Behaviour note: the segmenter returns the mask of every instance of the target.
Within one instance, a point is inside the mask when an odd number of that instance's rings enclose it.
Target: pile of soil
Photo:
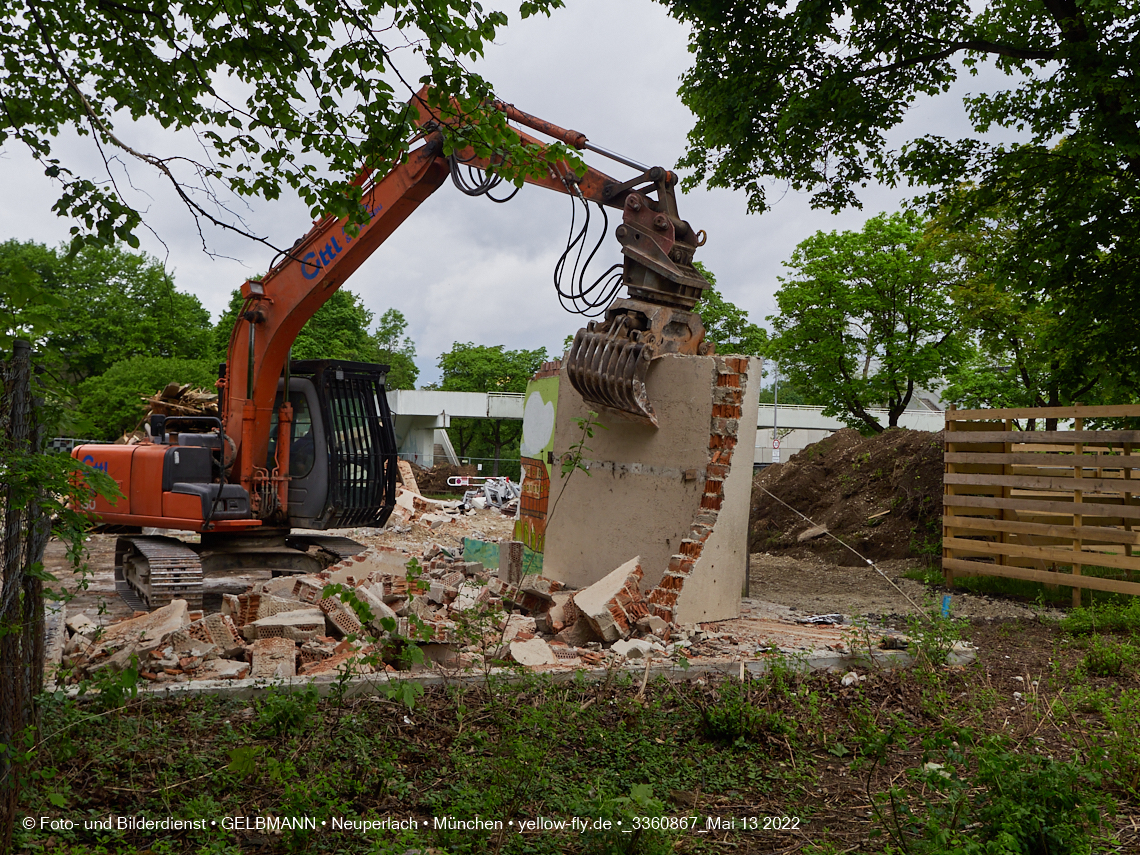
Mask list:
[[[871,560],[881,560],[919,556],[934,557],[940,552],[943,434],[895,428],[867,438],[852,429],[844,429],[794,455],[787,462],[770,466],[754,478],[749,530],[749,552],[825,556],[841,566],[856,566],[863,562],[827,535],[800,540],[800,536],[820,525]],[[808,522],[772,497],[769,492],[812,520]]]
[[[413,472],[421,494],[462,494],[466,488],[449,486],[447,482],[449,477],[458,476],[474,476],[480,474],[474,465],[454,466],[447,464],[438,465],[430,469],[426,469],[413,464]]]

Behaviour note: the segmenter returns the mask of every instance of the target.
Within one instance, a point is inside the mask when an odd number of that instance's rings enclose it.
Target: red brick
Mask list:
[[[628,610],[629,621],[633,622],[648,615],[649,610],[645,602],[640,601],[631,605],[631,606]]]
[[[723,495],[723,479],[719,478],[710,478],[706,480],[705,489],[705,494],[719,495]]]
[[[659,589],[669,591],[679,591],[684,587],[685,577],[667,573],[662,579],[658,586]]]
[[[740,388],[740,378],[738,374],[718,374],[716,386],[721,387],[725,387]]]
[[[701,508],[707,508],[719,511],[721,509],[722,501],[721,497],[706,494],[702,497],[701,504]]]
[[[746,358],[738,358],[730,358],[726,360],[730,367],[740,374],[745,374],[746,376],[749,366],[749,360]]]
[[[683,539],[680,545],[680,554],[691,557],[696,557],[700,555],[702,546],[699,542],[688,539]]]
[[[720,464],[710,464],[707,468],[707,473],[710,478],[718,478],[723,479],[729,474],[730,468],[728,465]]]
[[[659,587],[652,590],[649,602],[655,605],[672,609],[675,604],[679,596],[678,591]]]

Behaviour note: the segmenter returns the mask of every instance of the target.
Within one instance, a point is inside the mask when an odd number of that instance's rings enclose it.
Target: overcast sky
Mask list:
[[[552,269],[568,238],[570,204],[565,196],[529,186],[504,206],[460,194],[448,181],[345,284],[378,316],[390,306],[404,312],[416,345],[421,384],[437,380],[436,359],[456,341],[561,352],[563,340],[583,323],[560,307],[552,283]],[[477,68],[493,82],[500,97],[526,111],[586,134],[594,143],[648,164],[673,167],[683,152],[692,117],[677,96],[680,75],[689,67],[686,30],[651,0],[568,0],[567,8],[520,23],[515,15]],[[678,199],[681,216],[708,233],[708,243],[696,254],[715,274],[722,293],[760,323],[775,311],[773,292],[795,245],[818,230],[857,229],[868,216],[897,209],[910,192],[876,187],[863,192],[864,210],[835,215],[810,209],[806,196],[773,190],[774,210],[761,216],[747,215],[744,193],[695,190]],[[164,185],[137,164],[130,166],[133,203],[146,206],[146,221],[162,241],[142,231],[143,248],[167,262],[180,289],[194,293],[217,318],[231,293],[247,276],[266,270],[273,254],[265,247],[215,230],[206,237],[219,259],[204,254],[192,217]],[[33,239],[53,245],[68,238],[69,224],[50,212],[58,191],[23,150],[9,144],[0,154],[0,175],[7,199],[0,207],[0,238]],[[256,204],[243,213],[250,229],[286,247],[311,226],[304,205],[292,200]],[[906,132],[943,131],[965,127],[959,99],[919,104],[907,121]],[[145,123],[126,132],[136,148],[167,153],[173,144],[163,130]],[[56,152],[95,173],[96,161],[88,143],[63,139]],[[611,217],[610,236],[599,255],[606,267],[621,260]],[[592,155],[589,162],[617,178],[629,178],[633,171]]]

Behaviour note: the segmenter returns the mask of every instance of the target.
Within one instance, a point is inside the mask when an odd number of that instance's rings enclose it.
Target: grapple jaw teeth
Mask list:
[[[609,333],[593,329],[580,329],[575,337],[568,360],[567,373],[570,382],[586,402],[614,410],[635,421],[657,426],[658,422],[647,395],[645,380],[653,354],[651,348],[642,342],[631,339],[622,324]]]
[[[695,355],[707,352],[709,346],[704,341],[704,326],[696,313],[638,300],[624,299],[615,301],[607,310],[606,319],[578,331],[569,354],[567,372],[570,382],[586,402],[615,411],[632,420],[658,427],[658,421],[648,397],[646,379],[651,361],[667,354]]]

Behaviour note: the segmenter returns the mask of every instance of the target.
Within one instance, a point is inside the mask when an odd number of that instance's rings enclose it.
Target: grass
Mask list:
[[[835,674],[803,675],[778,657],[757,677],[640,681],[618,671],[599,682],[528,677],[512,684],[490,680],[476,688],[432,686],[408,700],[397,695],[319,700],[313,692],[267,692],[254,701],[208,697],[172,699],[120,697],[116,705],[43,699],[43,733],[54,734],[40,746],[20,812],[74,826],[17,831],[16,851],[51,853],[358,853],[580,853],[588,855],[797,851],[821,853],[1098,852],[1127,844],[1128,822],[1113,824],[1114,807],[1134,799],[1140,774],[1140,692],[1131,637],[1140,609],[1096,608],[1068,628],[1029,622],[989,628],[955,624],[929,629],[923,668],[875,673],[846,688]],[[983,660],[970,669],[941,667],[935,654],[959,633],[974,632]],[[173,818],[201,826],[163,832],[95,825],[110,817]],[[256,828],[272,818],[312,820],[315,827]],[[415,828],[381,827],[386,818],[418,823]],[[1032,849],[1043,833],[1053,849]],[[1121,628],[1115,636],[1100,631],[1105,622]]]
[[[954,590],[980,595],[1006,598],[1023,602],[1039,603],[1052,606],[1067,607],[1072,603],[1072,587],[1061,585],[1051,588],[1043,583],[997,576],[975,576],[971,577],[955,577]],[[944,587],[944,573],[934,561],[907,571],[902,576],[932,587]],[[1082,595],[1087,603],[1095,607],[1104,606],[1122,606],[1133,600],[1130,596],[1109,592],[1084,589]],[[1121,571],[1115,568],[1085,567],[1081,570],[1083,575],[1105,578],[1124,578]]]

